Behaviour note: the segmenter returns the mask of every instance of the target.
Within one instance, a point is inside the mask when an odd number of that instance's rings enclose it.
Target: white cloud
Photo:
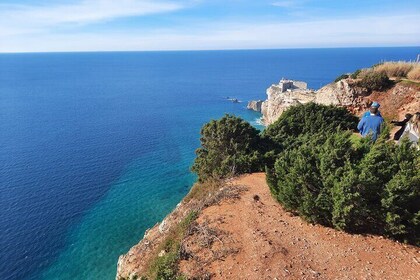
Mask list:
[[[23,36],[15,35],[0,36],[0,52],[55,51],[102,51],[153,50],[192,50],[215,49],[287,48],[314,47],[399,46],[420,46],[420,30],[416,27],[420,25],[420,18],[415,14],[402,14],[400,15],[387,15],[352,18],[313,20],[302,22],[244,22],[240,23],[224,21],[216,22],[195,23],[185,27],[172,27],[164,28],[126,30],[122,32],[115,32],[87,33],[89,32],[58,34],[31,34]]]
[[[31,33],[35,31],[40,31],[66,24],[70,25],[81,25],[103,21],[110,20],[121,17],[138,16],[167,12],[181,9],[182,5],[167,1],[139,0],[84,0],[72,4],[50,5],[10,5],[0,4],[0,35],[19,33]]]

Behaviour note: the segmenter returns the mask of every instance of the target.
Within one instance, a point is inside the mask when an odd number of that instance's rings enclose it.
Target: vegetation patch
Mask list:
[[[391,80],[389,78],[386,73],[382,72],[376,72],[372,71],[364,74],[362,78],[357,84],[359,86],[367,89],[370,91],[375,91],[373,90],[379,91],[384,90],[388,88],[393,84]]]
[[[411,80],[420,81],[420,63],[416,63],[416,64],[413,68],[407,75],[407,78]]]
[[[346,79],[350,76],[347,74],[343,74],[341,75],[334,80],[335,83],[340,81],[344,79]]]
[[[226,116],[220,121],[213,121],[211,126],[205,126],[204,143],[208,154],[220,155],[208,157],[202,162],[196,160],[196,171],[201,172],[205,169],[205,178],[228,176],[233,173],[220,173],[220,165],[227,164],[228,168],[234,162],[238,174],[257,170],[261,167],[249,168],[254,156],[258,154],[258,163],[266,169],[267,181],[272,193],[285,208],[298,214],[311,223],[317,223],[350,232],[379,234],[414,244],[420,245],[420,152],[413,148],[407,139],[398,146],[388,140],[389,130],[385,128],[376,142],[372,142],[369,138],[361,138],[354,133],[358,119],[343,108],[308,103],[304,105],[295,106],[285,111],[277,121],[268,127],[259,135],[236,117]],[[246,149],[235,149],[244,160],[230,159],[233,155],[224,149],[228,147],[242,147]],[[206,144],[220,138],[225,145]],[[202,197],[201,190],[197,189],[193,194]],[[221,126],[229,119],[227,127]],[[373,72],[368,72],[374,75],[383,75]],[[198,152],[198,157],[204,155]]]
[[[170,230],[169,234],[155,252],[153,257],[150,262],[146,273],[140,279],[147,280],[145,279],[168,280],[178,280],[187,279],[178,272],[178,264],[182,254],[181,243],[184,238],[188,233],[198,215],[198,211],[191,211],[180,223]]]
[[[368,69],[366,69],[360,73],[359,78],[362,78],[364,74],[372,72],[375,73],[383,74],[390,78],[405,78],[416,81],[420,80],[420,62],[400,61],[390,61],[388,62],[383,62],[375,65]]]
[[[197,200],[198,201],[204,201],[207,197],[211,196],[219,190],[222,184],[221,185],[221,180],[211,177],[206,180],[201,182],[196,182],[187,195],[184,199],[184,202],[187,203],[193,199]]]
[[[247,122],[235,116],[230,115],[226,115],[219,120],[213,120],[203,126],[201,130],[201,147],[196,150],[197,156],[192,167],[192,171],[197,173],[200,183],[211,178],[217,178],[219,179],[231,177],[235,175],[262,170],[262,160],[258,145],[259,141],[259,131]]]
[[[397,61],[392,61],[388,62],[385,62],[381,64],[377,65],[373,67],[374,72],[380,73],[384,73],[389,77],[401,78],[408,77],[408,74],[413,70],[417,68],[418,69],[420,65],[418,65],[420,64],[415,62]]]
[[[276,154],[282,151],[301,145],[306,142],[314,135],[321,133],[325,134],[333,132],[337,130],[355,130],[357,125],[358,119],[344,108],[340,108],[335,106],[328,106],[311,103],[303,105],[294,106],[284,112],[277,121],[272,124],[265,129],[262,134],[262,139],[264,139],[266,148],[266,153],[274,152]]]
[[[400,83],[404,85],[411,86],[409,87],[414,87],[418,90],[420,90],[420,82],[418,82],[410,80],[402,80],[398,83]]]
[[[355,79],[357,79],[362,71],[363,70],[359,69],[357,70],[350,75],[350,78]]]

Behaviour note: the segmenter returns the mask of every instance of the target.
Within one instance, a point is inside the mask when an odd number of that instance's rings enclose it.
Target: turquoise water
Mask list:
[[[153,226],[175,207],[195,181],[195,176],[189,172],[199,140],[200,127],[207,121],[231,113],[239,115],[256,125],[259,115],[245,109],[247,100],[265,98],[265,89],[283,77],[307,81],[312,88],[317,88],[329,82],[342,73],[369,66],[381,60],[414,59],[420,48],[370,48],[366,49],[331,49],[189,52],[10,54],[0,54],[0,207],[0,279],[114,279],[118,257],[139,241],[147,228]],[[227,101],[225,97],[234,97],[245,102],[235,104]]]

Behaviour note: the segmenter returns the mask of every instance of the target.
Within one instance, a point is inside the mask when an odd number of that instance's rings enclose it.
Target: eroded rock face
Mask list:
[[[278,85],[273,85],[267,89],[267,99],[261,105],[261,112],[263,116],[263,122],[266,126],[276,121],[285,110],[291,106],[313,102],[325,105],[331,105],[344,107],[354,114],[359,115],[368,110],[369,105],[373,101],[378,101],[381,105],[380,109],[383,116],[390,118],[402,118],[405,114],[420,111],[420,91],[418,86],[402,82],[386,90],[370,92],[368,90],[357,85],[357,81],[349,78],[333,83],[327,85],[316,91],[298,88],[293,90],[287,89],[286,91],[280,82]]]
[[[367,105],[363,98],[370,94],[365,88],[358,87],[354,81],[350,79],[344,79],[340,81],[335,83],[331,83],[323,87],[316,92],[316,97],[314,102],[321,104],[328,105],[343,106],[350,109],[352,111],[357,111],[363,109],[365,109]]]
[[[125,254],[120,256],[118,260],[116,280],[123,279],[131,279],[134,277],[139,275],[146,270],[148,261],[153,255],[153,253],[164,240],[167,236],[170,229],[184,219],[190,212],[190,210],[196,208],[195,201],[191,201],[187,202],[183,201],[178,204],[174,211],[167,216],[164,220],[145,232],[143,239],[138,244],[134,246]]]
[[[272,123],[277,120],[284,111],[291,106],[294,106],[300,104],[304,104],[312,101],[315,99],[315,95],[313,91],[305,89],[301,89],[286,91],[282,89],[281,85],[273,85],[267,89],[267,100],[262,103],[261,108],[261,112],[263,116],[263,121],[266,126]]]
[[[269,125],[277,120],[283,112],[291,106],[313,102],[320,104],[328,105],[343,106],[355,113],[367,108],[369,102],[364,98],[369,94],[367,90],[356,85],[355,81],[347,78],[336,83],[329,84],[316,91],[309,90],[305,88],[299,88],[292,90],[284,90],[281,82],[277,85],[273,85],[267,89],[267,99],[263,103],[262,101],[261,112],[263,116],[263,121],[265,125]]]
[[[263,101],[261,100],[257,100],[259,101],[249,101],[247,106],[247,110],[248,109],[258,112],[261,112],[261,106]]]

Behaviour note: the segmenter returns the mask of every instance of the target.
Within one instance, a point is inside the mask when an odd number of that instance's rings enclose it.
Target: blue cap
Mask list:
[[[378,108],[380,107],[380,104],[377,102],[373,102],[371,105],[371,107]]]

